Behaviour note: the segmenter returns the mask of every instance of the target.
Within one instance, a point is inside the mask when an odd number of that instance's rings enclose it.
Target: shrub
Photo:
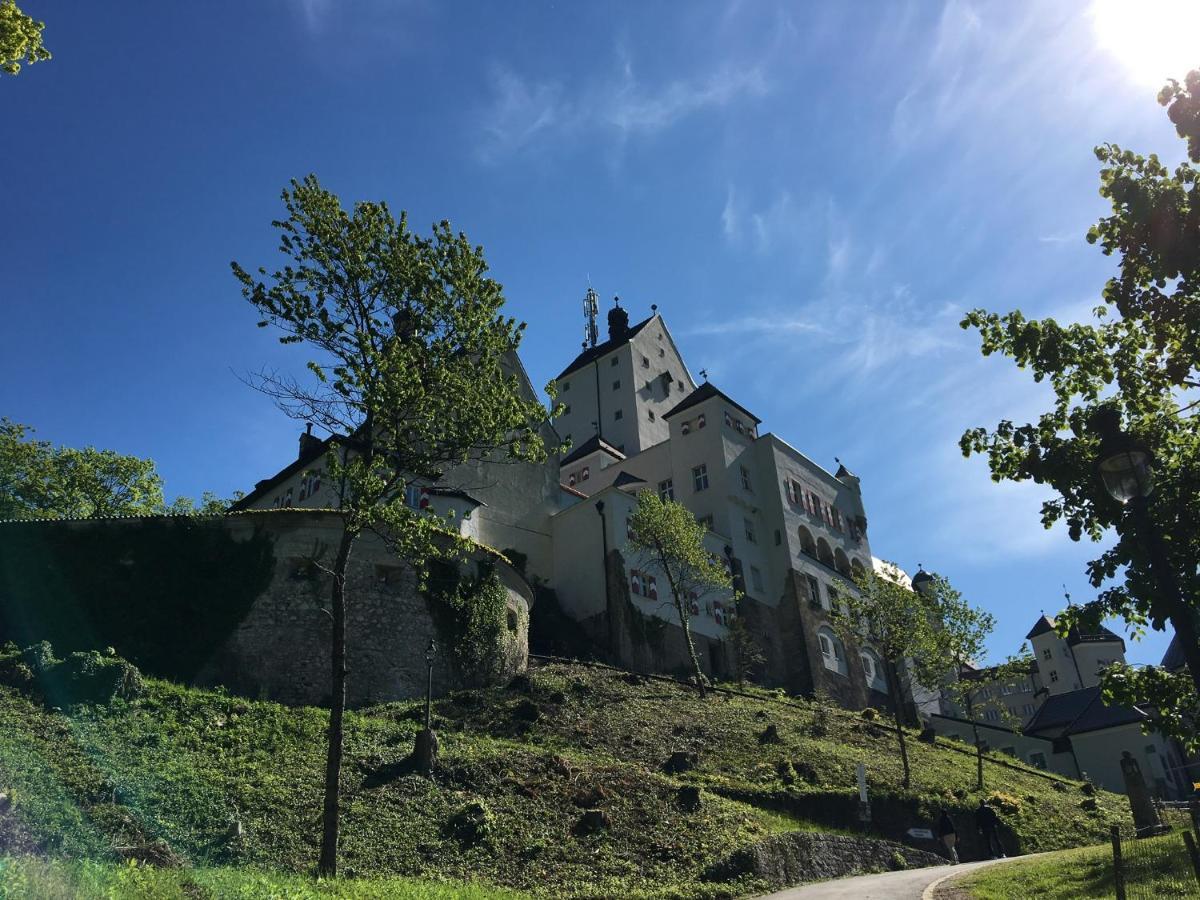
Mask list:
[[[892,852],[892,854],[890,862],[892,870],[897,871],[908,869],[908,862],[904,855],[898,850]]]
[[[28,646],[21,650],[21,656],[24,663],[35,674],[40,675],[54,665],[58,661],[54,658],[52,644],[44,640]]]
[[[444,827],[443,832],[447,837],[451,837],[464,845],[474,845],[484,840],[492,830],[494,823],[494,817],[489,808],[481,802],[472,802],[467,804],[451,817]]]
[[[106,656],[96,651],[83,651],[70,654],[57,668],[63,673],[58,685],[63,691],[63,700],[70,704],[81,703],[108,704],[117,699],[130,700],[139,696],[145,691],[144,682],[140,671],[129,662],[116,656]]]
[[[874,721],[878,718],[879,714],[877,710],[870,707],[868,707],[863,709],[860,713],[861,718],[865,721],[870,722]]]
[[[1019,813],[1022,805],[1021,799],[1011,794],[1001,791],[993,791],[988,796],[986,802],[1006,814],[1015,815]]]

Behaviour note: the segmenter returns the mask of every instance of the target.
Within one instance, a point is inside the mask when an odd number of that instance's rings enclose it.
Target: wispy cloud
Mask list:
[[[820,333],[823,327],[815,321],[786,314],[777,315],[759,315],[705,322],[688,328],[681,333],[686,336],[739,335],[752,334],[762,336],[792,336],[803,333]]]
[[[770,87],[761,64],[722,63],[713,70],[659,84],[647,84],[636,75],[630,55],[619,51],[616,75],[587,85],[573,93],[560,81],[530,79],[503,65],[494,66],[490,80],[491,100],[477,112],[476,125],[484,135],[479,154],[483,161],[492,162],[528,148],[543,139],[576,140],[595,133],[615,140],[620,144],[637,137],[653,135],[704,111],[721,109],[742,98],[764,96]]]

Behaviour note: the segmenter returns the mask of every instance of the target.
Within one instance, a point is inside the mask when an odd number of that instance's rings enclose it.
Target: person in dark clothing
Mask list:
[[[937,833],[944,845],[953,864],[957,864],[959,859],[956,847],[957,839],[957,833],[952,820],[946,810],[942,808],[937,824]]]
[[[998,832],[999,818],[993,809],[987,805],[985,800],[981,800],[975,814],[976,824],[983,843],[984,850],[989,859],[1006,857]]]

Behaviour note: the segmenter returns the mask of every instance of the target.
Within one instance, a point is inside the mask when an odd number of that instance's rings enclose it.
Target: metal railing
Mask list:
[[[1169,808],[1160,811],[1167,832],[1151,836],[1138,837],[1132,825],[1112,826],[1111,836],[1116,900],[1162,900],[1166,898],[1200,898],[1200,852],[1197,848],[1200,832],[1186,809]]]

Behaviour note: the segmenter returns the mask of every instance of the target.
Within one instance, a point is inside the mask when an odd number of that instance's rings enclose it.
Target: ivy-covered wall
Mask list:
[[[59,654],[112,647],[147,673],[188,682],[241,621],[270,582],[274,571],[273,539],[264,529],[251,529],[236,538],[221,518],[161,518],[0,523],[0,643],[11,640],[22,647],[46,639]]]

